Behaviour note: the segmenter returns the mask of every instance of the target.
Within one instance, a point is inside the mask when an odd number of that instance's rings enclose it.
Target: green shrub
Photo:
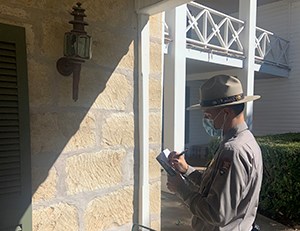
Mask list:
[[[259,210],[261,213],[281,222],[291,224],[300,224],[300,166],[299,168],[300,160],[300,133],[289,133],[285,134],[275,135],[269,136],[257,137],[257,140],[262,150],[264,165],[264,175],[261,192]]]

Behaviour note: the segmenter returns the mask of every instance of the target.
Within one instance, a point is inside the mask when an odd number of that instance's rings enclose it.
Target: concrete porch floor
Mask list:
[[[161,231],[191,231],[190,222],[191,214],[181,200],[174,195],[170,193],[162,191],[161,198],[161,207],[162,211],[161,220]],[[291,229],[285,226],[267,218],[258,214],[256,222],[260,227],[262,231],[296,231],[293,229]]]

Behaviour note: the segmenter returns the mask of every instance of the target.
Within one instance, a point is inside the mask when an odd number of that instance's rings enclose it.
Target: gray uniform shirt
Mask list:
[[[261,151],[253,135],[248,129],[246,123],[242,123],[226,133],[212,161],[204,173],[198,171],[194,171],[186,177],[186,184],[179,187],[177,193],[182,198],[189,208],[193,215],[192,224],[193,229],[199,231],[250,231],[256,216],[262,179],[263,169]]]

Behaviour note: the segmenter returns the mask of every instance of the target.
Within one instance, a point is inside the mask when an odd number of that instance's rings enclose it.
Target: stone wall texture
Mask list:
[[[33,231],[76,230],[84,231],[115,230],[130,230],[137,213],[137,171],[135,167],[138,163],[138,125],[137,108],[138,104],[137,87],[137,47],[138,25],[134,0],[84,0],[82,7],[86,9],[86,20],[89,24],[85,29],[93,39],[92,48],[94,57],[82,64],[79,91],[79,98],[75,103],[72,99],[72,77],[61,76],[56,69],[56,61],[63,55],[63,43],[64,33],[70,31],[72,27],[68,22],[73,18],[69,13],[77,1],[71,0],[10,0],[12,1],[0,0],[0,23],[15,25],[26,28],[26,37],[29,89],[32,165],[32,221]],[[150,17],[150,71],[149,88],[150,102],[149,167],[150,209],[151,227],[160,230],[160,168],[154,157],[161,150],[162,118],[162,18],[160,14]]]

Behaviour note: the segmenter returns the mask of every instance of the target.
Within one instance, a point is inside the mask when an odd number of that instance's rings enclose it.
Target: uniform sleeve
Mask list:
[[[199,192],[197,192],[180,188],[179,194],[188,206],[193,214],[203,220],[215,226],[224,226],[236,215],[237,207],[242,199],[244,190],[248,180],[248,168],[242,158],[241,151],[234,147],[228,146],[221,152],[215,168],[210,187],[209,185],[205,186],[209,188],[205,196]]]
[[[197,187],[201,187],[200,186],[202,180],[202,177],[203,173],[197,170],[194,170],[192,173],[187,176],[186,175],[187,180]]]
[[[192,194],[195,192],[199,193],[200,186],[200,182],[202,178],[202,172],[199,171],[193,168],[193,171],[188,175],[183,175],[184,177],[184,184],[180,185],[178,189],[177,195],[182,198],[182,195],[180,194],[184,194],[187,195]],[[180,193],[181,192],[183,193]]]

